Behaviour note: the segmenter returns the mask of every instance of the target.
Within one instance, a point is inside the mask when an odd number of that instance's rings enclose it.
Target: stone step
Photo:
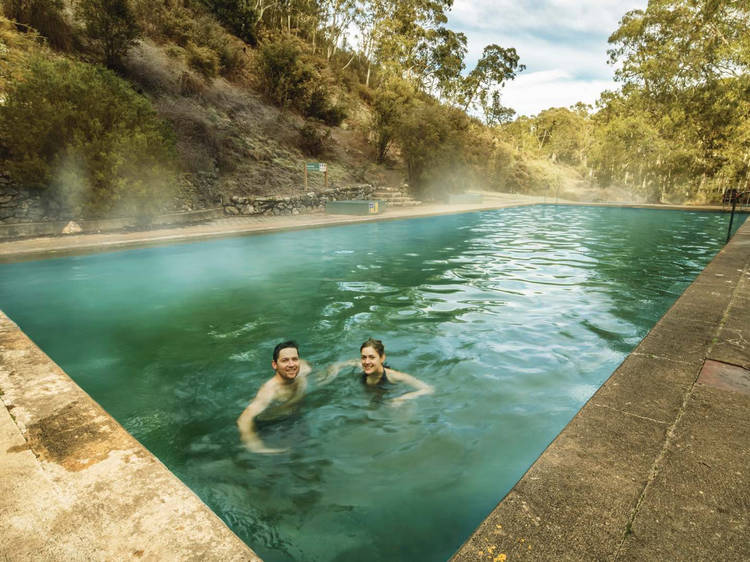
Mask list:
[[[400,207],[417,206],[422,204],[422,201],[412,200],[406,201],[393,201],[395,202],[386,201],[387,206],[394,207]]]
[[[399,191],[387,191],[375,190],[372,194],[387,198],[390,197],[409,197],[408,193]]]
[[[405,196],[389,197],[385,197],[381,195],[373,195],[372,199],[376,199],[390,201],[405,201],[412,200],[412,198],[410,197]]]

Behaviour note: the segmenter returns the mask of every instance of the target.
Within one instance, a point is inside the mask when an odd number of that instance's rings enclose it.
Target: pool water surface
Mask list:
[[[726,241],[727,214],[562,206],[539,206],[335,227],[91,255],[0,265],[0,307],[68,374],[207,503],[265,561],[444,560],[454,552],[713,257]],[[242,448],[234,421],[271,373],[273,345],[288,338],[299,341],[301,356],[313,365],[309,393],[299,409],[285,418],[261,423],[260,434],[267,445],[290,449],[279,455],[255,455]],[[357,357],[360,343],[371,336],[384,340],[389,364],[434,385],[435,393],[395,407],[389,400],[407,389],[372,392],[363,386],[353,370],[345,371],[329,386],[315,384],[330,363]]]

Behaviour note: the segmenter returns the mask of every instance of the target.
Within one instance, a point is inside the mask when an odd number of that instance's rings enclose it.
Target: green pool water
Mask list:
[[[0,307],[79,384],[188,485],[265,560],[411,561],[448,559],[723,245],[729,216],[709,213],[555,206],[541,206],[438,217],[362,224],[31,262],[0,265]],[[278,341],[295,338],[314,369],[309,394],[299,410],[286,418],[262,424],[261,435],[270,447],[290,447],[289,453],[266,456],[250,454],[240,444],[234,421],[270,373],[271,350]],[[385,341],[390,365],[433,384],[437,392],[395,408],[387,402],[398,390],[383,395],[366,391],[352,371],[342,373],[332,385],[317,387],[314,375],[333,362],[356,357],[361,342],[372,335]]]

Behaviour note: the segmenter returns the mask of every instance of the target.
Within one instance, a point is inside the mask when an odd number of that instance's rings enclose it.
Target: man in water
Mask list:
[[[368,386],[383,386],[400,383],[404,383],[410,386],[415,390],[401,395],[391,400],[392,404],[396,405],[417,397],[435,392],[433,387],[411,375],[394,370],[385,364],[386,358],[385,349],[382,341],[370,338],[360,346],[360,358],[342,362],[333,365],[328,369],[326,379],[321,383],[326,384],[332,380],[342,368],[359,364],[362,370],[360,376],[363,383]]]
[[[255,397],[238,418],[237,423],[242,441],[249,450],[258,453],[283,453],[286,449],[275,449],[266,447],[256,432],[255,418],[270,407],[288,409],[298,403],[304,394],[307,384],[307,376],[311,370],[310,364],[299,358],[298,345],[293,341],[286,341],[277,345],[274,349],[271,365],[275,372],[273,377],[263,384]]]

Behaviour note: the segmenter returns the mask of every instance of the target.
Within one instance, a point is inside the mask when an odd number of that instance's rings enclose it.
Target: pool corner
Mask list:
[[[0,511],[3,523],[3,540],[0,546],[0,558],[11,560],[47,559],[52,560],[181,559],[256,561],[261,560],[230,529],[159,461],[132,437],[33,343],[7,316],[0,312],[0,444],[4,453],[0,458]]]

